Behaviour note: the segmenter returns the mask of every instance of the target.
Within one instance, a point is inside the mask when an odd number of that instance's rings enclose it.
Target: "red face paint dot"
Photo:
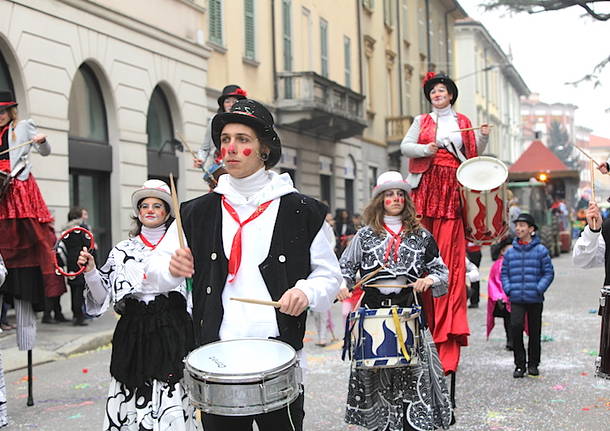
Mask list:
[[[388,199],[386,199],[385,204],[388,206],[392,204],[392,200]]]
[[[86,374],[87,372],[88,374],[88,369],[87,368],[83,368],[82,371],[82,373]]]
[[[222,158],[225,158],[227,151],[227,149],[226,148],[222,148],[221,150],[221,154]]]
[[[244,156],[249,156],[252,152],[253,151],[249,148],[245,148],[243,151]]]
[[[236,149],[234,144],[230,144],[228,148],[228,151],[231,152],[235,152],[236,150]]]

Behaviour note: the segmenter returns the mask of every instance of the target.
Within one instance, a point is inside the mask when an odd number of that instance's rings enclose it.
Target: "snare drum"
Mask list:
[[[418,361],[417,351],[420,341],[420,322],[421,306],[415,306],[408,308],[400,308],[394,306],[390,308],[370,309],[362,307],[350,314],[349,319],[351,330],[348,336],[352,338],[348,341],[351,345],[351,351],[353,364],[357,369],[388,368],[416,365]]]
[[[499,160],[492,157],[482,156],[469,159],[460,165],[457,171],[457,179],[460,184],[460,194],[466,239],[478,245],[490,245],[507,233],[509,227],[508,222],[507,187],[505,183],[508,176],[508,170],[505,164]]]
[[[244,416],[265,413],[283,408],[293,402],[300,395],[301,370],[298,365],[295,350],[289,345],[279,341],[270,339],[238,339],[211,343],[194,350],[186,358],[184,378],[186,388],[192,404],[203,411],[208,413],[225,416]]]
[[[601,289],[600,306],[599,313],[602,317],[600,337],[600,344],[599,355],[596,359],[596,375],[603,378],[610,379],[610,289],[606,287]]]

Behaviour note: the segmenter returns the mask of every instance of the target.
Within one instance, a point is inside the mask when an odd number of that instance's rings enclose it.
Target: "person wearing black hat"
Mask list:
[[[170,227],[166,236],[147,263],[146,276],[161,289],[170,289],[187,277],[193,277],[193,316],[198,344],[203,345],[216,341],[246,338],[274,338],[293,346],[301,362],[307,308],[321,312],[329,309],[338,292],[342,278],[338,262],[331,245],[332,230],[325,220],[328,209],[323,203],[297,192],[288,174],[278,174],[270,170],[281,158],[281,141],[275,130],[273,116],[261,103],[246,98],[235,103],[229,113],[217,114],[212,123],[212,138],[225,163],[228,174],[220,176],[216,189],[212,192],[182,204],[180,210],[187,248],[180,248],[176,224]],[[282,430],[303,430],[303,393],[289,407],[259,415],[241,417],[204,414],[201,421],[205,430],[250,430],[254,420],[261,431]],[[279,301],[280,308],[231,301],[231,297]]]
[[[194,168],[201,168],[207,173],[217,157],[212,138],[211,127],[214,115],[209,120],[204,140],[198,152],[198,158],[194,159]],[[247,92],[237,85],[232,84],[224,87],[221,94],[218,99],[218,108],[217,113],[229,112],[234,103],[247,98]]]
[[[11,91],[0,91],[0,171],[11,180],[6,183],[7,187],[0,201],[0,253],[4,257],[8,273],[7,279],[0,289],[6,302],[14,303],[17,315],[17,343],[20,350],[30,350],[34,347],[36,332],[36,311],[44,311],[45,297],[58,297],[66,291],[65,285],[62,278],[55,274],[52,253],[56,238],[52,224],[53,220],[33,175],[29,155],[33,149],[43,156],[50,155],[50,146],[45,135],[38,133],[36,126],[32,120],[18,120],[17,104]]]
[[[495,325],[495,317],[501,317],[503,321],[506,337],[506,349],[512,351],[513,348],[511,336],[510,317],[511,306],[508,297],[502,287],[501,274],[501,270],[505,252],[512,246],[512,238],[507,236],[499,242],[491,246],[491,257],[494,262],[491,267],[489,272],[487,285],[488,289],[487,316],[487,328],[486,335],[488,340],[491,332]]]
[[[548,250],[540,241],[535,233],[538,228],[533,217],[527,213],[521,213],[514,222],[516,235],[511,248],[506,251],[502,265],[501,274],[502,287],[511,302],[511,336],[513,347],[515,369],[512,377],[520,378],[525,376],[526,364],[528,375],[538,376],[541,352],[540,339],[544,294],[551,284],[554,278],[554,270]],[[523,340],[523,335],[525,315],[527,315],[529,332],[528,351],[526,356]]]
[[[466,346],[469,333],[467,318],[465,278],[466,245],[456,172],[461,161],[480,155],[487,145],[489,130],[488,125],[483,125],[477,138],[472,130],[460,131],[471,127],[471,122],[467,117],[454,111],[452,107],[458,97],[458,89],[454,81],[444,74],[429,72],[423,82],[424,97],[432,104],[432,112],[420,115],[415,118],[401,144],[402,154],[409,158],[409,175],[407,180],[412,188],[412,198],[418,215],[422,217],[422,225],[432,233],[438,244],[442,257],[450,272],[449,294],[433,300],[428,296],[425,300],[433,304],[434,314],[429,323],[446,373],[456,372],[458,366],[461,346]]]

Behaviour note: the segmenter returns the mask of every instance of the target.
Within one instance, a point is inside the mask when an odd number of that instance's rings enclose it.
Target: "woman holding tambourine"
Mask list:
[[[387,310],[397,313],[397,308],[411,307],[418,302],[414,295],[420,296],[424,292],[429,291],[437,298],[447,293],[448,270],[439,255],[436,243],[430,232],[419,225],[409,194],[410,188],[399,172],[388,171],[380,175],[372,194],[372,199],[362,214],[366,225],[358,231],[342,255],[340,261],[341,270],[347,286],[354,286],[357,274],[367,280],[360,305],[368,309],[376,309],[378,315]],[[449,427],[452,413],[449,395],[440,361],[430,333],[426,327],[422,329],[423,336],[416,348],[417,361],[407,366],[366,369],[352,367],[349,381],[347,407],[345,419],[347,423],[362,426],[372,430],[429,430]],[[375,346],[387,343],[388,339],[372,341]],[[343,299],[347,295],[343,288],[338,299]],[[390,336],[390,343],[396,344],[395,337]]]
[[[96,270],[93,256],[83,249],[79,258],[79,264],[85,266],[85,301],[87,312],[92,315],[100,315],[112,305],[115,311],[121,315],[114,332],[110,371],[112,378],[105,409],[104,430],[140,431],[145,430],[184,431],[196,430],[193,408],[190,404],[182,383],[184,357],[194,347],[192,322],[187,307],[188,294],[184,283],[170,293],[158,293],[156,287],[148,282],[143,263],[163,238],[168,227],[174,219],[169,188],[162,180],[148,180],[131,196],[136,226],[131,233],[131,238],[120,242],[112,249],[102,269]]]

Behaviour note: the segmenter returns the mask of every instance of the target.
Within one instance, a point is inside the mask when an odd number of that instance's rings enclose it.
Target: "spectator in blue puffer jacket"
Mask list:
[[[512,377],[519,378],[525,376],[526,357],[523,340],[524,319],[527,313],[529,333],[527,370],[529,375],[535,376],[539,375],[541,322],[543,308],[544,294],[554,279],[554,270],[548,250],[540,241],[535,234],[537,227],[534,219],[530,214],[522,213],[514,220],[516,237],[513,242],[513,247],[507,251],[504,257],[501,274],[502,285],[511,302],[511,335],[513,342],[515,369]]]

